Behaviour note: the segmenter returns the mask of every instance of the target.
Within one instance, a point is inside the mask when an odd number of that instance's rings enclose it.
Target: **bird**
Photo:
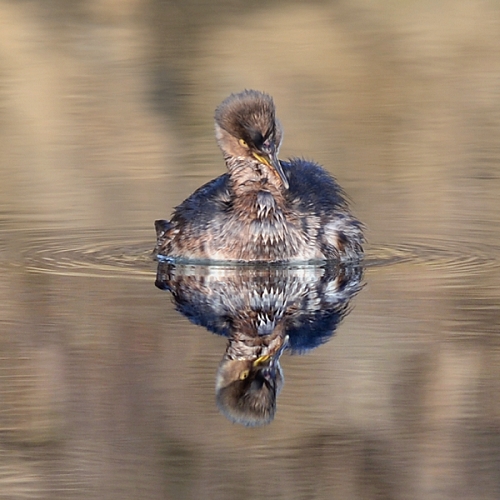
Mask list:
[[[158,260],[165,259],[171,261],[274,262],[278,263],[335,261],[348,262],[359,261],[363,258],[364,225],[351,214],[345,193],[333,177],[317,163],[300,158],[292,158],[286,161],[277,159],[283,136],[283,130],[277,117],[273,98],[264,92],[253,90],[246,90],[228,96],[215,110],[215,135],[228,171],[202,186],[175,208],[171,220],[155,220],[157,240],[154,252]]]

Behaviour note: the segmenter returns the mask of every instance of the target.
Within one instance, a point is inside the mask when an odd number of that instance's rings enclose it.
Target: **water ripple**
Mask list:
[[[492,266],[498,266],[500,252],[498,248],[484,245],[478,246],[472,244],[452,242],[447,240],[430,239],[423,243],[410,242],[388,246],[374,246],[370,248],[365,262],[368,267],[388,266],[406,263],[422,264],[437,270],[454,272],[460,274],[483,270]]]
[[[22,257],[23,262],[29,271],[40,273],[48,273],[71,276],[122,277],[141,279],[153,279],[157,268],[151,253],[154,245],[152,232],[148,233],[151,241],[140,239],[140,234],[132,232],[132,237],[123,234],[115,235],[102,231],[84,231],[77,234],[67,235],[46,233],[42,235],[30,237],[29,241],[23,246]]]
[[[154,243],[154,236],[151,231],[141,230],[132,231],[123,231],[115,234],[108,231],[87,230],[72,234],[62,234],[56,231],[47,231],[36,234],[21,231],[17,231],[15,236],[22,241],[21,264],[32,272],[74,276],[121,277],[141,279],[153,279],[156,266],[151,254]],[[429,266],[435,269],[459,274],[477,272],[499,266],[500,249],[492,246],[464,244],[438,239],[416,243],[410,242],[386,246],[371,246],[366,254],[365,265],[370,268],[395,266],[407,263]]]

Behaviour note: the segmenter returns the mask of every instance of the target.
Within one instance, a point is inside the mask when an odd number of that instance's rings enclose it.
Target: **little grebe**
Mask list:
[[[255,90],[247,90],[231,95],[220,104],[215,113],[215,127],[217,142],[223,153],[228,172],[202,186],[176,208],[170,221],[156,220],[157,242],[155,252],[159,258],[189,260],[290,262],[336,260],[349,261],[362,259],[364,238],[361,223],[350,214],[343,191],[333,178],[318,164],[298,158],[282,161],[277,157],[283,134],[279,121],[275,118],[275,107],[271,96]]]

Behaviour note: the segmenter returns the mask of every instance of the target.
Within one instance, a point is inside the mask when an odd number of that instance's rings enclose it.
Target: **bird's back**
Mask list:
[[[345,196],[343,190],[331,175],[323,168],[319,165],[313,162],[298,158],[293,158],[286,162],[281,162],[286,175],[289,181],[289,188],[286,194],[287,200],[295,205],[296,209],[305,216],[313,214],[335,217],[337,211],[346,211],[348,208]]]

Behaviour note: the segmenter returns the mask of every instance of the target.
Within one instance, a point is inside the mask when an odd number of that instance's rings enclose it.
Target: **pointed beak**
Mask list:
[[[281,356],[284,351],[288,345],[288,340],[289,338],[288,335],[283,339],[282,345],[272,354],[267,354],[258,358],[253,361],[253,366],[258,370],[260,370],[266,379],[272,378],[274,379],[276,375],[276,370]]]
[[[285,189],[289,188],[288,180],[285,175],[283,169],[277,156],[276,148],[274,143],[270,142],[263,145],[259,152],[254,152],[253,155],[258,161],[264,164],[273,169],[280,179]]]

